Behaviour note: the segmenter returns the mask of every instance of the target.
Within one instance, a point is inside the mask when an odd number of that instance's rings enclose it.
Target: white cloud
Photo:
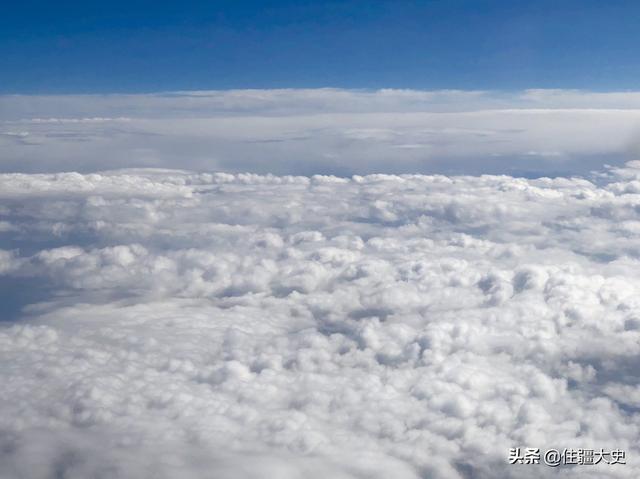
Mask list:
[[[585,173],[606,163],[619,164],[638,157],[640,122],[640,94],[635,92],[599,93],[569,90],[528,90],[514,93],[471,91],[453,91],[303,89],[297,90],[242,90],[129,95],[0,96],[0,172],[22,172],[97,171],[107,168],[138,167],[184,168],[193,170],[287,174],[334,174],[343,175],[374,173],[483,173],[530,174]]]
[[[373,175],[348,178],[188,172],[173,170],[125,170],[85,174],[0,174],[1,275],[4,318],[0,331],[0,476],[36,478],[163,477],[282,478],[406,478],[637,477],[640,472],[640,417],[637,386],[640,345],[640,207],[638,163],[605,170],[592,181],[580,178],[526,179],[507,176]],[[626,449],[628,465],[552,468],[507,465],[509,447]],[[392,133],[369,126],[357,136],[392,138]]]

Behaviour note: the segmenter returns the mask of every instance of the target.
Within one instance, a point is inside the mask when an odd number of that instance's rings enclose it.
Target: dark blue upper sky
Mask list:
[[[640,89],[640,2],[611,0],[548,0],[318,1],[135,1],[95,2],[91,1],[37,2],[6,2],[0,9],[0,93],[146,92],[166,90],[293,87],[402,88],[441,89],[583,88],[597,90]]]

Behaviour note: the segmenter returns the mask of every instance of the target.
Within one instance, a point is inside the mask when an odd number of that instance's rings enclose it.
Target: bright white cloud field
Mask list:
[[[269,176],[165,170],[125,170],[102,173],[0,174],[0,274],[3,314],[0,337],[0,478],[93,478],[345,478],[635,478],[640,470],[640,163],[632,163],[586,178],[525,179],[508,176]],[[552,468],[507,464],[509,447],[622,449],[627,451],[627,464]]]

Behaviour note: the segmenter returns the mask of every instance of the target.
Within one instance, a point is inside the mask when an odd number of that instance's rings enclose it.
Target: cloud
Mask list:
[[[590,180],[577,177],[526,179],[509,176],[371,175],[349,177],[205,173],[160,169],[73,173],[0,175],[2,319],[0,326],[0,448],[0,476],[40,478],[154,477],[395,478],[637,477],[640,470],[640,416],[637,385],[640,348],[639,201],[640,168],[633,162],[604,170]],[[628,464],[568,467],[510,466],[507,462],[509,447],[626,449]],[[355,132],[367,139],[393,139],[390,128]]]
[[[242,90],[123,95],[0,96],[0,146],[3,150],[0,172],[51,172],[70,171],[93,172],[108,168],[139,167],[183,168],[192,170],[310,175],[316,174],[421,173],[470,174],[493,173],[536,176],[564,173],[583,174],[606,163],[619,165],[636,158],[640,124],[640,94],[633,92],[599,93],[569,90],[528,90],[517,92],[384,90],[288,89],[280,90]]]

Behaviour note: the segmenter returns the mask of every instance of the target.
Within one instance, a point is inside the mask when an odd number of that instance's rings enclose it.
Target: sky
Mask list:
[[[640,33],[637,28],[640,6],[637,2],[614,0],[605,2],[592,0],[538,1],[503,0],[391,1],[192,1],[32,2],[5,2],[0,19],[0,93],[84,93],[145,92],[241,88],[361,88],[474,89],[575,88],[594,90],[625,90],[637,88],[640,67],[635,60]]]
[[[637,80],[640,76],[635,47],[639,42],[640,3],[627,1],[408,1],[349,1],[80,2],[25,2],[5,4],[0,20],[0,172],[102,171],[106,169],[152,167],[213,171],[311,175],[315,174],[422,173],[466,174],[497,173],[528,177],[581,174],[637,159],[640,148],[640,122]]]

